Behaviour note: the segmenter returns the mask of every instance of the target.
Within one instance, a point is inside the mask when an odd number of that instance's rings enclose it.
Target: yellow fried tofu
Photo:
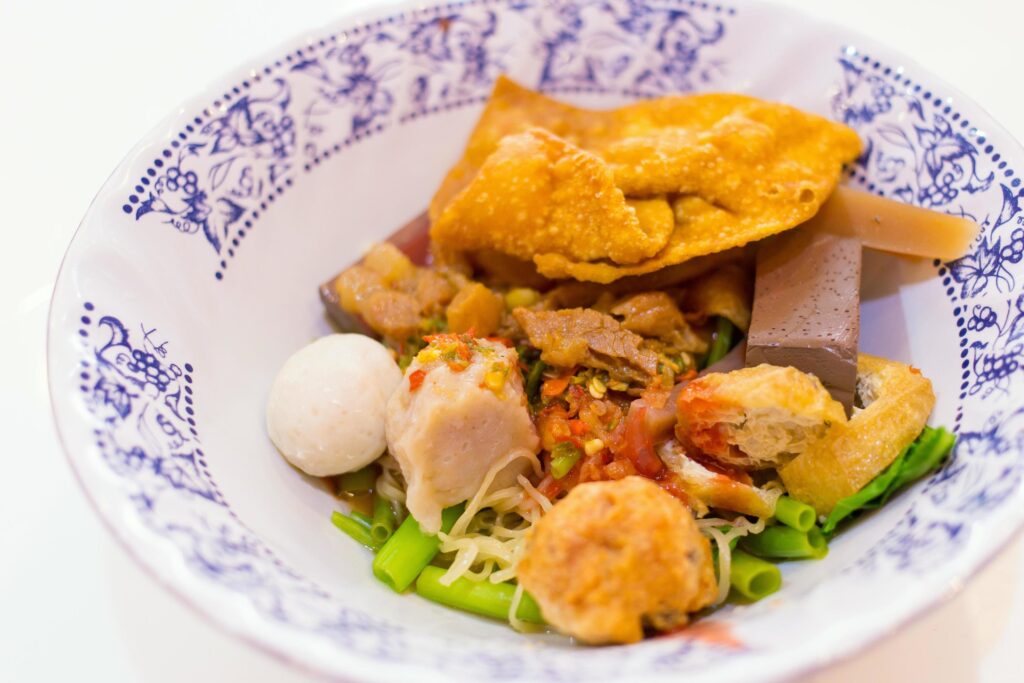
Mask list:
[[[857,492],[885,469],[920,434],[935,404],[935,397],[931,382],[912,367],[902,363],[860,353],[858,357],[857,395],[864,408],[855,411],[848,423],[836,426],[828,435],[778,471],[790,495],[813,506],[819,514],[828,514],[838,501]]]
[[[651,256],[664,247],[675,226],[672,209],[663,198],[629,203],[615,185],[611,169],[599,157],[576,147],[542,129],[533,128],[518,134],[505,136],[484,163],[473,182],[446,206],[431,227],[431,238],[442,250],[473,251],[491,249],[529,261],[541,247],[580,260],[608,259],[621,264],[635,263]]]
[[[676,403],[678,415],[676,436],[684,447],[702,452],[723,464],[750,470],[778,467],[807,450],[837,425],[847,422],[842,405],[835,401],[817,378],[792,367],[780,367],[763,364],[726,373],[712,373],[694,380],[681,390]]]
[[[458,223],[461,219],[447,210],[466,192],[485,198],[495,216],[512,216],[526,204],[515,204],[516,195],[499,191],[494,178],[481,173],[506,136],[537,126],[606,162],[616,187],[630,200],[681,194],[674,207],[675,225],[660,250],[636,260],[633,253],[648,250],[654,238],[632,247],[630,231],[592,242],[582,233],[573,236],[585,242],[587,248],[566,248],[559,230],[531,229],[527,240],[521,232],[515,242],[518,255],[530,253],[541,274],[552,279],[567,278],[605,283],[627,276],[646,274],[695,258],[743,245],[790,228],[810,218],[836,186],[842,164],[858,156],[861,141],[850,128],[787,106],[742,95],[706,94],[660,98],[606,111],[589,111],[560,103],[501,78],[469,141],[463,157],[449,173],[431,203],[431,219]],[[504,250],[506,228],[500,220],[479,221],[472,224],[486,229],[483,234],[474,234],[472,243],[462,241],[470,229],[440,231],[433,236],[442,251],[476,250],[478,244]],[[647,224],[649,234],[661,237],[660,219]],[[605,251],[597,256],[579,257],[580,250],[592,254],[599,243]],[[629,257],[616,256],[616,251],[631,250]]]
[[[518,568],[518,580],[536,600],[546,621],[562,632],[591,644],[639,642],[645,626],[666,630],[687,624],[689,614],[710,605],[717,594],[709,542],[699,531],[689,509],[650,480],[633,476],[615,481],[585,483],[574,488],[533,526]]]

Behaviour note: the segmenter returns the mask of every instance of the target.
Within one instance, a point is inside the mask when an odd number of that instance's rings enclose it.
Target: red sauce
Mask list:
[[[691,510],[695,508],[694,500],[686,490],[682,480],[674,473],[666,469],[655,479],[661,488],[685,504]]]
[[[626,417],[623,453],[632,460],[638,472],[651,478],[665,467],[654,451],[653,437],[648,431],[645,424],[646,406],[633,406]]]
[[[735,650],[741,650],[746,648],[745,644],[734,634],[731,625],[717,620],[703,620],[662,633],[657,637],[666,637],[683,638]]]
[[[418,369],[409,374],[409,392],[414,392],[420,388],[426,376],[426,372],[422,369]]]

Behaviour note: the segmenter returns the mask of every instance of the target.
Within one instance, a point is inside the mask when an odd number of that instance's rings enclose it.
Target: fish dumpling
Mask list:
[[[386,431],[389,450],[399,463],[407,483],[406,506],[426,533],[435,533],[440,529],[442,509],[473,497],[489,470],[500,460],[517,451],[538,452],[539,439],[529,415],[516,351],[499,343],[463,335],[437,335],[415,358],[387,404]],[[516,458],[500,471],[492,484],[492,490],[511,485],[529,466],[528,458]]]

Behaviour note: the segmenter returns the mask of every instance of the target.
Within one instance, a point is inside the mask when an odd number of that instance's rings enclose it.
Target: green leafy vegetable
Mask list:
[[[856,512],[878,508],[886,502],[895,492],[937,468],[951,451],[955,443],[955,436],[943,428],[925,427],[915,442],[902,451],[887,468],[858,492],[839,501],[822,526],[822,532],[828,535],[833,533],[840,522]]]
[[[880,504],[884,504],[897,490],[919,479],[938,467],[952,449],[955,443],[955,436],[943,428],[934,429],[926,427],[919,439],[906,455],[904,462],[893,484],[882,497]]]

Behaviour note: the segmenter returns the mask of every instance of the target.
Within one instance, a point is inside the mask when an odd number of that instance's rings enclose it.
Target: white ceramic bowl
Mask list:
[[[616,679],[710,681],[781,678],[851,653],[946,596],[1006,542],[1024,517],[1024,401],[1020,362],[1024,342],[1022,149],[976,105],[898,53],[863,38],[771,6],[696,2],[485,0],[439,4],[397,3],[372,15],[354,16],[276,50],[186,103],[138,145],[99,192],[70,247],[54,294],[49,333],[50,384],[57,424],[71,463],[105,523],[149,572],[216,623],[265,649],[324,674],[360,681],[596,681]],[[392,593],[371,577],[367,553],[330,526],[331,496],[287,466],[264,435],[263,405],[274,372],[291,352],[328,329],[315,286],[359,255],[362,249],[421,211],[461,146],[499,72],[578,103],[601,106],[664,93],[697,90],[739,91],[782,101],[843,120],[863,134],[866,152],[849,174],[849,183],[917,204],[976,218],[985,228],[971,255],[953,264],[911,262],[874,254],[865,259],[863,349],[913,362],[935,381],[939,400],[932,421],[955,428],[960,438],[954,457],[941,471],[839,536],[827,560],[786,565],[784,590],[759,604],[723,609],[695,631],[627,647],[581,648],[557,636],[524,636],[497,624]]]

